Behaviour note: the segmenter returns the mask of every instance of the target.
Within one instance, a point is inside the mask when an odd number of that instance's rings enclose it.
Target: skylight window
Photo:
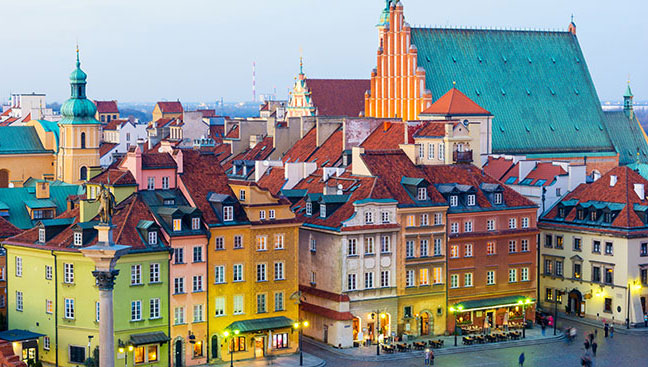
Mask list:
[[[516,176],[512,176],[508,178],[505,183],[508,184],[512,184],[519,178]]]
[[[545,184],[547,180],[544,179],[540,179],[536,181],[534,185],[536,186],[540,186],[544,185],[544,182]]]
[[[533,180],[532,178],[528,178],[524,179],[521,183],[523,185],[530,185]]]

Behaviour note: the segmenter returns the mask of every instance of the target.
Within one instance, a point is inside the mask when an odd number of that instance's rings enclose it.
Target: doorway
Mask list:
[[[5,169],[1,169],[3,170],[0,170],[0,188],[8,188],[9,186],[9,171]]]
[[[255,337],[254,340],[254,348],[255,346],[254,352],[255,358],[263,358],[264,356],[264,337]]]
[[[358,336],[360,329],[360,319],[356,317],[353,320],[353,339],[354,341],[358,340]]]
[[[425,336],[430,335],[430,314],[427,312],[422,312],[421,314],[420,321],[421,323],[420,328],[421,332],[421,336]]]
[[[181,340],[177,340],[175,343],[175,359],[174,357],[176,367],[180,367],[183,365],[182,362],[182,354],[183,344]]]
[[[568,308],[567,312],[571,314],[572,313],[579,315],[581,314],[581,308],[582,296],[581,294],[578,290],[574,289],[573,290],[569,292],[568,304]]]
[[[219,348],[218,341],[218,337],[217,335],[213,335],[211,339],[211,355],[212,359],[214,359],[218,358],[218,352]]]
[[[486,313],[488,325],[489,328],[493,328],[494,326],[495,311],[488,311]]]

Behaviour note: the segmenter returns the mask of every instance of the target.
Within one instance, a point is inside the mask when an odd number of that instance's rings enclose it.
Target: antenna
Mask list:
[[[252,87],[253,101],[256,102],[256,62],[253,62],[252,69]]]

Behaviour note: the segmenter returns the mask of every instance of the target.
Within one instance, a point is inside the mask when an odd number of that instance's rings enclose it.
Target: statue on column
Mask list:
[[[89,202],[91,203],[100,202],[99,213],[101,223],[108,224],[112,224],[112,217],[114,212],[115,200],[114,196],[106,186],[102,184],[97,197],[94,199],[90,199]]]

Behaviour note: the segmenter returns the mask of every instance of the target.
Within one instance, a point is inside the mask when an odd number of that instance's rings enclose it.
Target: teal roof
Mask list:
[[[619,155],[619,161],[620,165],[627,165],[633,163],[648,163],[648,145],[645,138],[638,121],[635,119],[629,119],[623,111],[605,111],[603,121]]]
[[[42,127],[43,128],[45,132],[51,132],[54,134],[55,138],[56,148],[58,152],[59,142],[59,127],[58,122],[56,122],[45,120],[36,120]]]
[[[0,154],[40,154],[53,153],[53,151],[45,149],[42,144],[34,127],[30,126],[4,126],[0,128]]]
[[[614,149],[602,123],[603,115],[598,97],[576,37],[569,32],[411,28],[412,43],[418,48],[418,65],[426,69],[426,88],[430,90],[434,99],[438,99],[452,88],[454,80],[458,89],[475,102],[493,114],[493,153],[544,153],[613,151]]]
[[[286,328],[292,327],[293,321],[283,315],[278,317],[273,317],[254,319],[233,322],[225,329],[231,332],[238,330],[242,333],[260,331],[277,329]]]
[[[426,180],[422,178],[414,178],[406,177],[402,177],[401,182],[401,184],[415,186],[417,186]]]
[[[630,84],[628,83],[626,91],[624,95],[625,98],[629,98],[633,97],[633,95],[631,89]]]
[[[25,200],[25,205],[31,209],[53,208],[57,206],[56,205],[52,200],[46,199],[34,199],[32,200]]]
[[[78,50],[77,51],[76,69],[70,74],[71,98],[64,102],[61,108],[61,113],[63,117],[59,122],[59,124],[101,124],[95,119],[96,105],[86,97],[86,84],[87,74],[81,70],[80,65]]]
[[[642,163],[633,163],[628,165],[628,167],[638,173],[643,177],[648,180],[648,164]]]
[[[56,208],[56,216],[67,210],[67,198],[71,195],[78,195],[84,193],[83,186],[66,184],[50,185],[50,195],[49,199],[36,199],[34,187],[8,188],[0,188],[0,202],[4,203],[9,209],[9,216],[5,218],[18,228],[23,229],[30,229],[38,220],[32,221],[27,210],[26,205],[33,205],[36,207],[40,206],[39,202],[44,202],[46,206],[53,203]]]

